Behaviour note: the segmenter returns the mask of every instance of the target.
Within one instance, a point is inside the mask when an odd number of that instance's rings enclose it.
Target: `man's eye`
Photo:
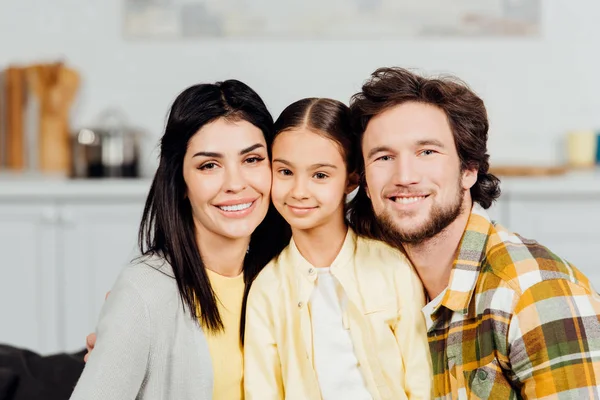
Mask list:
[[[376,161],[388,161],[392,160],[392,156],[387,155],[383,155],[385,156],[382,156],[376,159]]]

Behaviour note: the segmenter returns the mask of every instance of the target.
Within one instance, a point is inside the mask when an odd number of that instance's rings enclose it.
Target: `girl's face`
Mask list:
[[[308,230],[324,226],[330,223],[337,224],[344,219],[344,210],[345,196],[352,189],[348,183],[348,174],[344,159],[338,144],[332,140],[304,128],[299,128],[282,132],[276,138],[273,144],[272,153],[273,162],[272,167],[273,175],[272,192],[272,200],[276,208],[293,229]]]
[[[270,199],[271,172],[264,135],[260,129],[246,121],[230,121],[223,119],[217,119],[201,128],[189,141],[183,164],[183,175],[187,188],[187,193],[191,206],[196,229],[200,237],[220,236],[230,239],[248,238],[263,220],[268,210]]]

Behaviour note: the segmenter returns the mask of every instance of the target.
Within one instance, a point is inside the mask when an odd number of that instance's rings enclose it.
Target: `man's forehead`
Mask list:
[[[393,143],[401,143],[405,142],[414,143],[425,141],[437,140],[442,142],[453,141],[452,132],[444,111],[435,106],[422,103],[416,103],[412,102],[393,107],[388,109],[374,117],[370,120],[366,127],[363,139],[363,144],[367,142],[376,145],[380,145],[384,142]]]

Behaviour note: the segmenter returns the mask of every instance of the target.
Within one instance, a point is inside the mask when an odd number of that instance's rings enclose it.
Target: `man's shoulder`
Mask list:
[[[480,272],[485,278],[486,274],[493,274],[499,281],[503,282],[510,288],[519,293],[523,293],[533,286],[542,282],[550,280],[565,280],[585,287],[591,291],[591,287],[587,277],[573,265],[559,255],[535,240],[526,238],[505,228],[501,225],[495,224],[489,236],[484,255],[482,259]]]

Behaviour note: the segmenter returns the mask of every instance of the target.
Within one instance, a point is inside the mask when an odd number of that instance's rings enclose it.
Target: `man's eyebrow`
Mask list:
[[[417,145],[420,146],[434,146],[440,148],[445,148],[444,144],[440,141],[436,139],[423,139],[425,140],[421,140],[417,141]]]
[[[375,155],[376,154],[382,152],[389,152],[393,151],[387,146],[379,146],[372,149],[368,152],[367,159],[369,159]]]

